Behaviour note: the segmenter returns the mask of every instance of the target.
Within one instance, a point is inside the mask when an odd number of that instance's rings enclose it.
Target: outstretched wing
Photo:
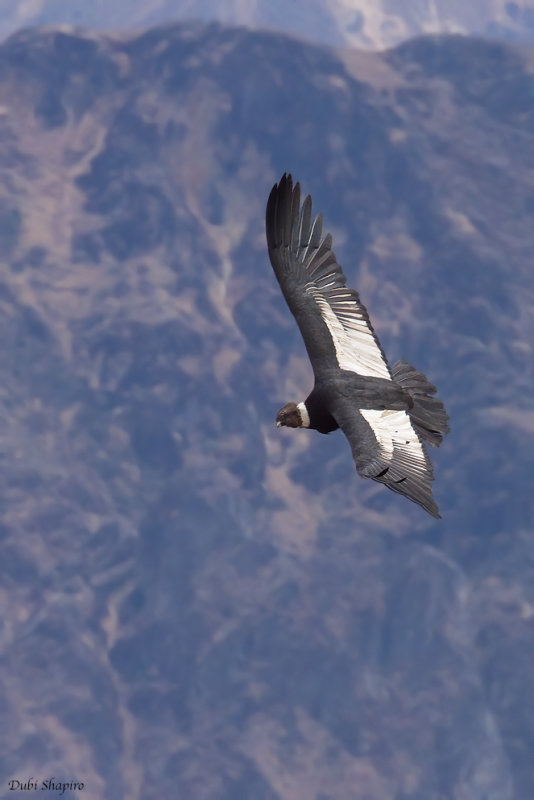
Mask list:
[[[349,441],[357,470],[360,475],[382,483],[394,491],[421,505],[432,516],[440,518],[438,508],[432,496],[433,469],[423,444],[413,427],[408,414],[403,410],[358,410],[343,396],[332,397],[330,410]]]
[[[275,184],[269,196],[266,214],[266,232],[270,260],[288,305],[298,324],[316,377],[336,367],[363,375],[391,379],[389,366],[371,325],[367,311],[361,302],[357,292],[346,287],[346,279],[332,249],[332,238],[330,234],[322,235],[322,217],[319,213],[312,222],[312,203],[309,194],[300,208],[300,187],[298,183],[293,187],[291,175],[284,174],[279,184]]]

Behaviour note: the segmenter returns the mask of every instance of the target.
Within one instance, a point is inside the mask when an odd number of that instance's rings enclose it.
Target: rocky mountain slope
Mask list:
[[[189,797],[201,800],[439,800],[510,800],[534,796],[531,745],[534,734],[534,587],[532,410],[534,137],[532,53],[456,37],[418,39],[386,54],[338,54],[272,34],[188,25],[151,30],[130,38],[48,31],[19,33],[0,48],[1,435],[0,506],[1,784],[28,777],[83,781],[91,799]],[[442,522],[355,473],[344,437],[273,428],[277,407],[308,392],[312,376],[298,332],[280,294],[266,256],[262,215],[269,190],[285,169],[293,172],[324,215],[350,283],[360,290],[390,360],[405,357],[434,379],[451,417],[452,432],[434,458]]]
[[[482,36],[532,43],[534,39],[534,0],[472,0],[468,3],[458,0],[404,0],[401,4],[395,0],[295,0],[290,3],[278,0],[192,0],[115,0],[112,4],[104,0],[31,0],[0,0],[0,37],[4,37],[22,27],[33,25],[57,25],[61,24],[120,30],[172,21],[198,20],[245,26],[255,29],[270,29],[329,45],[377,49],[390,47],[417,35],[449,33]]]

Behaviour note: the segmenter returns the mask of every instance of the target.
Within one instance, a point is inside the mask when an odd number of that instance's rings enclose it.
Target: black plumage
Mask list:
[[[285,174],[273,188],[267,204],[266,229],[269,257],[287,303],[299,326],[315,375],[314,389],[303,403],[289,403],[277,413],[277,425],[312,428],[326,434],[340,427],[348,439],[359,474],[380,482],[418,504],[435,517],[439,517],[438,508],[432,496],[433,469],[423,443],[439,446],[448,428],[448,418],[442,403],[434,396],[436,389],[423,374],[404,361],[399,361],[390,368],[358,293],[346,287],[346,279],[332,249],[332,235],[322,236],[322,215],[312,218],[312,204],[309,194],[300,206],[300,184],[293,185],[291,176]]]

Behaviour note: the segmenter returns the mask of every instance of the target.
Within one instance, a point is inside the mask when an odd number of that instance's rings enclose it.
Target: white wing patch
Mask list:
[[[305,291],[312,295],[320,310],[321,315],[330,332],[335,349],[339,368],[363,375],[391,379],[390,371],[361,308],[351,292],[345,288],[327,289],[328,298],[312,284],[308,284]]]
[[[359,410],[362,415],[371,427],[377,439],[382,457],[394,465],[397,460],[400,468],[403,462],[409,466],[411,472],[415,471],[423,474],[427,472],[427,465],[424,450],[419,438],[413,428],[406,412],[402,410]]]

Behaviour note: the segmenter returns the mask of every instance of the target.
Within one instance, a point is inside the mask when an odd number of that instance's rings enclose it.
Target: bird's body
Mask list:
[[[419,504],[434,516],[440,516],[431,491],[432,467],[423,442],[438,446],[448,429],[446,412],[441,402],[433,396],[435,388],[422,374],[402,360],[390,368],[371,325],[367,312],[355,291],[347,288],[345,277],[331,248],[332,240],[329,233],[323,238],[321,214],[312,221],[310,196],[300,207],[300,184],[293,186],[291,176],[284,175],[279,183],[273,187],[267,204],[266,231],[270,259],[286,300],[299,326],[315,375],[315,385],[309,396],[301,404],[289,403],[277,413],[277,426],[308,427],[325,434],[341,428],[349,440],[359,475],[376,480]]]

